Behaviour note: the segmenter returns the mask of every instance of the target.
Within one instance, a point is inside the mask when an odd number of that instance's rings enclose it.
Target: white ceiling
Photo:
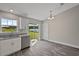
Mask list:
[[[59,3],[0,3],[0,10],[8,11],[8,13],[10,9],[13,9],[15,11],[12,13],[18,14],[24,16],[26,16],[40,20],[44,20],[48,18],[49,14],[49,11],[52,10],[53,10],[53,15],[55,15],[66,10],[75,6],[79,4],[77,3],[65,3],[61,8]]]

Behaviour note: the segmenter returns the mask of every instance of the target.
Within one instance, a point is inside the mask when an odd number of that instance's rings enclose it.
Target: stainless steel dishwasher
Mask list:
[[[30,37],[25,35],[22,35],[21,38],[21,49],[23,49],[27,47],[30,47]]]

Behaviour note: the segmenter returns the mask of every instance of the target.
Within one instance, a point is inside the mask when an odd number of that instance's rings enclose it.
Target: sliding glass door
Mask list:
[[[34,42],[38,40],[39,38],[39,25],[38,24],[34,24],[30,23],[29,26],[29,33],[31,41]]]

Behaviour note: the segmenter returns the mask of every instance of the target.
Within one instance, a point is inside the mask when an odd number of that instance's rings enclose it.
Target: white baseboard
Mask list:
[[[72,47],[77,48],[79,49],[79,46],[74,45],[66,43],[64,43],[56,41],[50,40],[46,40],[48,41],[57,43],[68,46]]]

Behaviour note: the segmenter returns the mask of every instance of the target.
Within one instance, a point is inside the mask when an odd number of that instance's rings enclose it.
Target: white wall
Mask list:
[[[56,15],[54,20],[48,22],[48,34],[49,38],[48,36],[49,39],[47,40],[59,43],[68,45],[79,48],[79,5],[77,6],[72,8],[64,12],[57,15]],[[45,27],[46,27],[46,26],[45,25]],[[44,28],[44,30],[45,30],[45,29]]]
[[[48,21],[44,21],[43,24],[43,38],[44,40],[48,40]]]
[[[26,28],[26,32],[28,33],[28,28],[29,20],[26,18],[21,17],[21,27],[19,28],[24,29]]]

